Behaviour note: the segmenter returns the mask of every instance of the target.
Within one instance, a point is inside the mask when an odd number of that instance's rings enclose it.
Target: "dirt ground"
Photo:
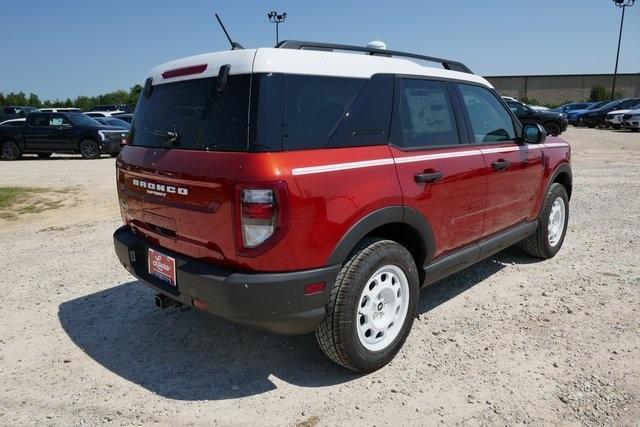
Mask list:
[[[422,291],[418,318],[404,347],[392,364],[370,375],[356,375],[333,364],[318,349],[313,336],[283,337],[237,326],[198,311],[158,310],[153,304],[153,291],[134,280],[119,264],[113,250],[111,234],[120,223],[115,194],[114,159],[87,161],[73,156],[0,163],[0,186],[32,186],[68,191],[67,200],[59,208],[0,221],[0,284],[3,293],[0,314],[0,425],[35,424],[116,424],[339,425],[573,423],[639,425],[640,415],[640,137],[638,133],[571,128],[562,136],[573,145],[574,186],[568,234],[561,252],[552,260],[539,262],[511,249]]]

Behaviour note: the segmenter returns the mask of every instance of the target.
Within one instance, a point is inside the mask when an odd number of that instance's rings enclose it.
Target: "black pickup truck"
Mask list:
[[[103,154],[108,154],[115,158],[121,150],[121,144],[126,143],[128,130],[117,127],[103,125],[82,113],[32,113],[27,115],[26,120],[21,122],[17,121],[8,122],[0,126],[0,152],[4,160],[19,160],[23,154],[36,154],[41,158],[48,158],[54,153],[80,153],[84,159],[97,159]]]
[[[523,125],[532,124],[539,124],[544,127],[548,135],[557,136],[566,130],[568,123],[567,117],[564,113],[548,110],[536,110],[522,103],[514,101],[506,101],[507,104],[512,111]]]

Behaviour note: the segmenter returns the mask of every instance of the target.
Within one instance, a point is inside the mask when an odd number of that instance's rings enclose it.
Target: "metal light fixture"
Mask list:
[[[622,14],[620,26],[618,43],[616,59],[614,72],[612,89],[611,94],[611,100],[613,101],[615,94],[615,90],[617,75],[619,57],[621,41],[623,26],[624,21],[625,9],[634,5],[635,0],[613,0],[614,4],[622,9]]]
[[[287,16],[287,12],[281,13],[281,14],[276,11],[272,11],[267,14],[267,16],[270,22],[275,24],[276,26],[276,46],[279,42],[279,24],[284,22]]]

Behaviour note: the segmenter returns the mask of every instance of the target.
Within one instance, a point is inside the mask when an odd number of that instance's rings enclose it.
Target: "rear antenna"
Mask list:
[[[230,36],[220,18],[218,14],[214,13],[215,16],[221,27],[231,46],[231,50],[240,49],[244,49],[244,47],[238,43],[233,41]]]

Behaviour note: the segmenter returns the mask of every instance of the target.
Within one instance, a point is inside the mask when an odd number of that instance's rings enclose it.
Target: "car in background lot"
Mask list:
[[[38,110],[41,112],[81,112],[81,109],[77,108],[58,107],[54,107],[48,108],[42,108]]]
[[[543,126],[549,135],[557,136],[566,130],[568,122],[567,123],[566,115],[558,112],[537,110],[523,103],[515,101],[507,101],[506,103],[523,125],[532,124],[539,124]]]
[[[560,106],[552,110],[553,111],[559,112],[567,114],[570,111],[578,110],[582,110],[585,109],[594,104],[594,102],[578,102],[576,103],[568,103]]]
[[[640,130],[640,109],[637,109],[622,115],[621,127],[627,129],[634,131]]]
[[[109,104],[105,105],[98,105],[93,107],[88,110],[97,112],[99,111],[108,112],[120,112],[133,113],[133,108],[126,104]]]
[[[133,114],[131,113],[115,113],[111,115],[113,116],[111,117],[117,117],[117,118],[125,121],[130,124],[132,123],[133,118]]]
[[[595,110],[607,104],[609,101],[599,101],[594,103],[588,107],[582,110],[573,110],[566,113],[569,124],[576,126],[582,125],[582,121],[581,118],[582,114],[586,113],[590,111]]]
[[[82,113],[88,116],[93,118],[100,117],[110,117],[118,113],[122,113],[122,111],[116,111],[112,112],[104,111],[89,111]]]
[[[100,123],[104,125],[112,126],[121,128],[122,129],[130,129],[131,125],[127,122],[119,118],[113,117],[114,116],[110,117],[94,117],[93,119]]]
[[[640,98],[624,98],[626,99],[621,99],[610,102],[599,108],[592,110],[581,115],[581,119],[583,124],[591,128],[593,128],[597,126],[602,127],[606,126],[605,119],[607,113],[616,110],[628,109],[637,104],[640,103]]]
[[[101,154],[108,154],[114,157],[120,152],[122,141],[126,138],[128,131],[115,127],[103,125],[80,113],[46,113],[39,112],[29,114],[21,126],[0,126],[0,152],[4,160],[19,160],[23,154],[36,154],[42,158],[48,158],[54,153],[80,153],[84,158],[91,159],[99,158]]]
[[[526,104],[519,100],[515,98],[508,96],[501,96],[501,97],[505,102],[509,102],[510,101],[520,103],[526,105],[534,110],[543,111],[549,110],[549,108],[547,107],[535,105]]]
[[[0,121],[4,121],[12,119],[25,118],[29,113],[38,112],[38,109],[28,106],[5,106],[0,108]]]
[[[622,116],[625,114],[630,113],[635,110],[640,109],[640,103],[639,103],[627,109],[614,110],[606,114],[605,119],[605,124],[616,129],[621,129]]]

